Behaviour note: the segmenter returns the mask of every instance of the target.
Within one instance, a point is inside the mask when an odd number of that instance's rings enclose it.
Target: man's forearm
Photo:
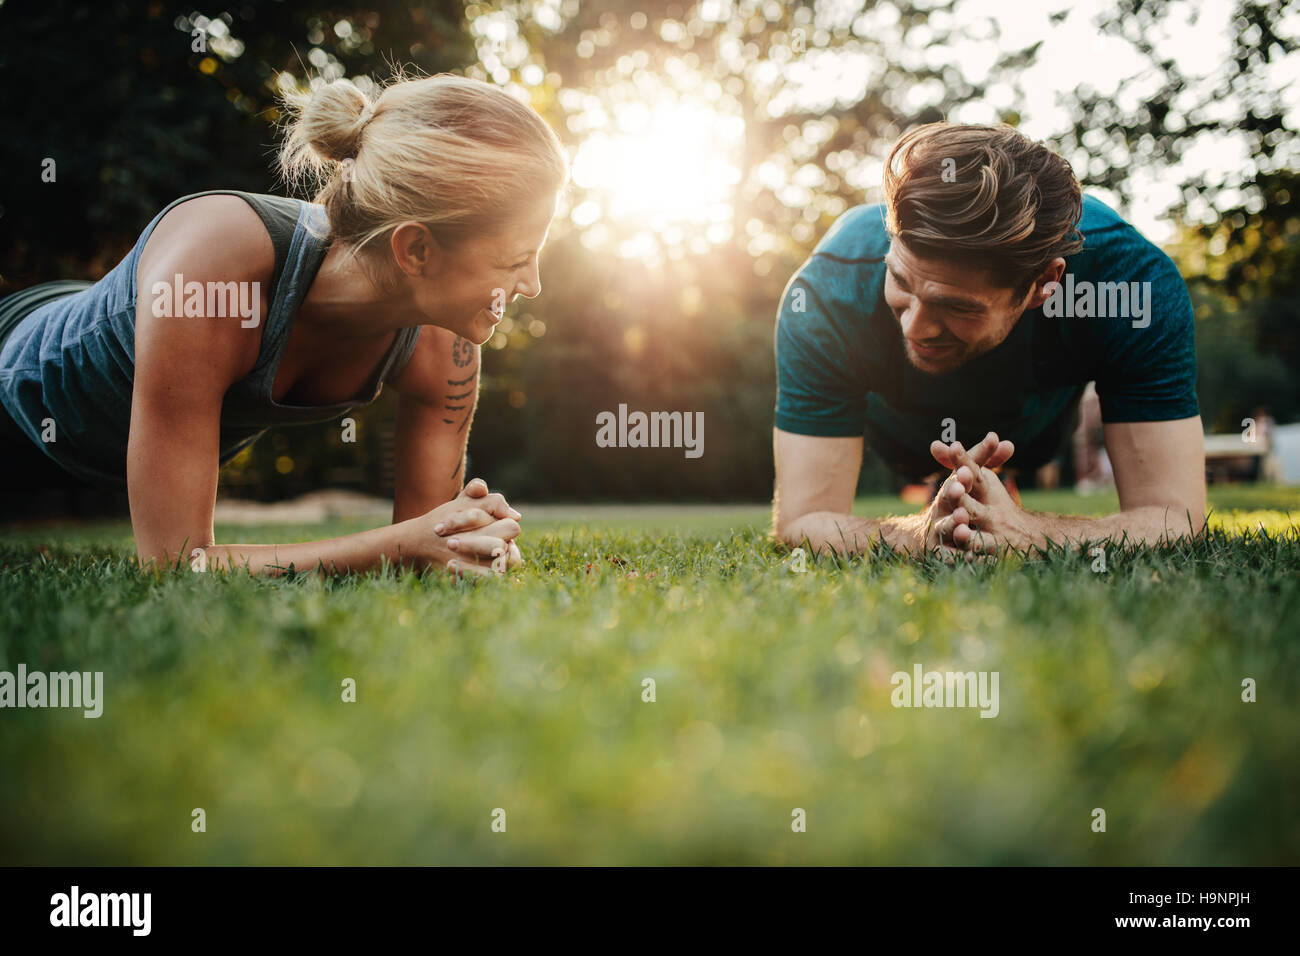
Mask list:
[[[925,516],[922,514],[872,519],[831,512],[814,512],[795,519],[781,529],[779,533],[782,540],[792,548],[807,544],[813,552],[832,551],[842,555],[856,555],[865,553],[871,544],[882,540],[895,549],[910,553],[917,550],[923,537]]]
[[[1155,543],[1196,534],[1204,527],[1205,516],[1171,506],[1154,505],[1134,508],[1112,515],[1096,518],[1057,515],[1042,513],[1026,513],[1031,520],[1030,544],[1044,550],[1049,541],[1062,545],[1076,546],[1085,541],[1114,540],[1126,539],[1128,543]]]

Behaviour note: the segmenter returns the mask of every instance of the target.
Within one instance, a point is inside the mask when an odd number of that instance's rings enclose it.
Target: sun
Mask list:
[[[721,113],[708,102],[675,98],[648,105],[641,102],[621,102],[602,112],[607,122],[589,132],[578,147],[573,166],[573,180],[583,191],[584,199],[570,212],[573,223],[594,235],[598,243],[617,241],[620,256],[645,256],[656,244],[671,253],[674,249],[700,252],[731,238],[734,194],[741,177],[739,160],[745,136],[742,118]]]

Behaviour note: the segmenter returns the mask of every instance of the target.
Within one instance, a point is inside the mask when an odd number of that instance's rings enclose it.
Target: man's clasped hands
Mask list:
[[[921,551],[937,551],[946,558],[972,558],[977,555],[992,555],[1010,549],[1022,550],[1043,544],[1045,539],[1036,516],[1020,507],[994,471],[1008,461],[1014,452],[1014,445],[991,432],[978,445],[968,451],[958,441],[948,444],[932,441],[930,452],[937,462],[951,472],[925,513],[925,524],[921,534]]]

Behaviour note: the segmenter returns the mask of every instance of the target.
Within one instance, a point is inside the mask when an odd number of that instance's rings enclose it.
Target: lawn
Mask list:
[[[811,562],[801,575],[765,537],[765,509],[663,509],[587,516],[580,507],[525,521],[525,571],[477,585],[405,573],[327,581],[310,574],[276,580],[176,572],[146,578],[130,568],[130,529],[121,523],[0,533],[0,669],[103,671],[103,717],[55,709],[0,710],[0,863],[114,864],[772,863],[933,864],[1275,864],[1300,862],[1300,642],[1300,535],[1285,512],[1300,516],[1298,490],[1213,489],[1214,529],[1202,542],[1164,549],[1109,549],[1104,574],[1087,553],[955,568],[894,558]],[[892,673],[925,670],[998,672],[1001,704],[993,720],[970,708],[894,708]],[[218,530],[218,540],[274,541],[345,533],[356,525]],[[1114,507],[1114,498],[1026,494],[1026,506],[1089,513]],[[898,510],[891,499],[865,499],[860,514]],[[1242,702],[1242,679],[1257,681],[1257,703]],[[1106,832],[1093,832],[1094,808],[1106,810]],[[205,810],[206,832],[192,831],[193,809]],[[795,808],[805,811],[806,833],[791,830]],[[355,680],[356,702],[341,699],[346,678]]]

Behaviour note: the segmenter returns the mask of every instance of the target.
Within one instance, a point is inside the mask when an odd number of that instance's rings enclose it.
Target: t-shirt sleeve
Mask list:
[[[862,355],[867,319],[844,293],[852,287],[848,276],[838,276],[835,264],[814,256],[788,283],[778,313],[775,336],[777,383],[775,426],[785,432],[822,437],[850,437],[863,435],[866,409],[866,374]]]
[[[1144,239],[1140,248],[1129,248],[1128,276],[1139,284],[1147,312],[1131,307],[1129,318],[1075,320],[1112,323],[1096,382],[1104,423],[1163,421],[1191,418],[1200,412],[1196,392],[1197,370],[1193,311],[1188,290],[1171,259]]]

